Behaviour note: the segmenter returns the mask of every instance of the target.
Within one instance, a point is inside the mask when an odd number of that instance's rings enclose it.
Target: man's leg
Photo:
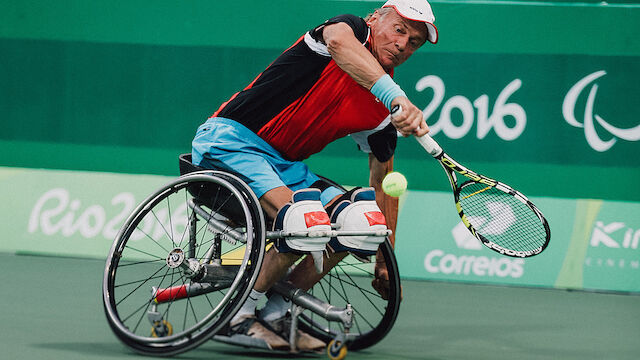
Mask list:
[[[244,333],[264,340],[273,348],[284,348],[284,344],[289,344],[282,337],[277,335],[255,319],[255,311],[258,303],[269,289],[279,280],[283,278],[287,271],[300,257],[299,252],[279,252],[274,245],[266,254],[260,271],[254,287],[245,303],[239,311],[230,322],[232,329],[248,327]],[[279,187],[268,191],[260,198],[260,202],[267,216],[273,219],[277,217],[279,211],[292,200],[293,192],[286,187]],[[321,341],[299,331],[297,339],[296,346],[299,350],[313,350],[324,349],[325,344]],[[280,321],[271,325],[274,330],[287,337],[289,333],[283,326],[284,322]],[[312,257],[307,257],[311,260],[310,274],[317,274]]]
[[[254,289],[260,292],[265,292],[271,288],[274,284],[284,276],[287,270],[300,256],[293,253],[280,253],[273,247],[266,253],[263,264],[255,284]],[[288,188],[283,186],[267,191],[260,199],[260,203],[269,218],[274,219],[280,209],[292,200],[293,191]]]
[[[249,328],[244,331],[247,335],[262,339],[273,349],[289,349],[289,344],[287,341],[266,328],[259,322],[255,319],[255,311],[258,303],[262,298],[267,290],[277,281],[284,276],[287,270],[300,256],[292,253],[279,253],[273,246],[266,254],[264,260],[254,287],[249,296],[241,308],[231,321],[230,324],[232,328],[245,326]],[[286,187],[279,187],[266,192],[259,200],[266,214],[269,218],[273,219],[281,208],[291,200],[293,192]]]
[[[279,210],[292,200],[293,191],[285,186],[281,186],[270,190],[264,193],[259,199],[260,203],[268,218],[275,219],[276,216]]]
[[[300,256],[293,253],[279,253],[273,246],[265,255],[261,269],[253,289],[262,294],[271,288],[276,281],[283,277],[287,270]],[[283,207],[291,200],[293,193],[289,188],[283,186],[267,191],[260,199],[260,203],[269,219],[274,219],[278,211]],[[234,320],[244,315],[253,315],[257,301],[253,305],[250,298],[245,305],[236,316]]]

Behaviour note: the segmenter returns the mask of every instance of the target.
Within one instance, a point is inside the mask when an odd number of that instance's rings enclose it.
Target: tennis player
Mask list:
[[[404,136],[426,134],[428,130],[421,110],[412,104],[392,78],[394,69],[403,63],[426,42],[437,43],[438,37],[431,8],[427,0],[389,0],[364,19],[353,15],[336,16],[307,32],[285,51],[250,84],[226,102],[198,129],[192,145],[193,162],[203,167],[222,169],[236,173],[244,179],[256,194],[276,230],[329,230],[331,222],[363,230],[391,227],[394,231],[397,215],[397,199],[390,198],[381,191],[381,182],[385,174],[391,172],[398,131]],[[249,298],[230,324],[230,335],[241,334],[261,339],[272,349],[288,349],[289,324],[287,314],[289,304],[279,295],[272,296],[256,317],[256,305],[274,283],[282,278],[293,263],[303,255],[309,254],[287,278],[294,286],[307,290],[350,252],[361,257],[373,255],[384,238],[371,236],[354,238],[320,238],[278,239],[265,256],[263,265]],[[369,153],[370,188],[358,188],[346,193],[322,181],[301,161],[322,150],[328,143],[350,134],[361,150]],[[323,342],[299,330],[296,345],[300,351],[314,351],[326,347]],[[374,288],[385,297],[388,287],[388,276],[383,262],[376,266]],[[392,119],[388,114],[394,105],[401,105],[404,112]]]

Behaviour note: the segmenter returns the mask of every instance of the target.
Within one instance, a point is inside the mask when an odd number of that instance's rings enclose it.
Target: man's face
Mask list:
[[[424,23],[409,20],[402,17],[393,9],[384,9],[382,14],[378,9],[371,17],[368,22],[371,29],[371,50],[374,56],[386,71],[396,67],[408,59],[418,48],[424,44],[427,38],[427,29]]]

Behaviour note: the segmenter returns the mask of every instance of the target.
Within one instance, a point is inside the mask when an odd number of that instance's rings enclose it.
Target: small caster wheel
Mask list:
[[[329,359],[334,360],[342,360],[346,357],[347,353],[347,346],[342,342],[334,340],[331,340],[328,345],[327,348],[327,352]]]
[[[164,320],[160,321],[156,321],[151,329],[151,336],[156,338],[159,337],[163,337],[172,335],[173,331],[172,326],[168,321]]]

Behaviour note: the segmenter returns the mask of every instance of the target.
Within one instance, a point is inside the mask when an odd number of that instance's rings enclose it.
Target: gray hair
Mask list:
[[[378,8],[374,10],[374,12],[368,14],[364,19],[365,21],[369,21],[376,11],[382,16],[386,15],[390,11],[393,9],[386,7],[388,8]]]

